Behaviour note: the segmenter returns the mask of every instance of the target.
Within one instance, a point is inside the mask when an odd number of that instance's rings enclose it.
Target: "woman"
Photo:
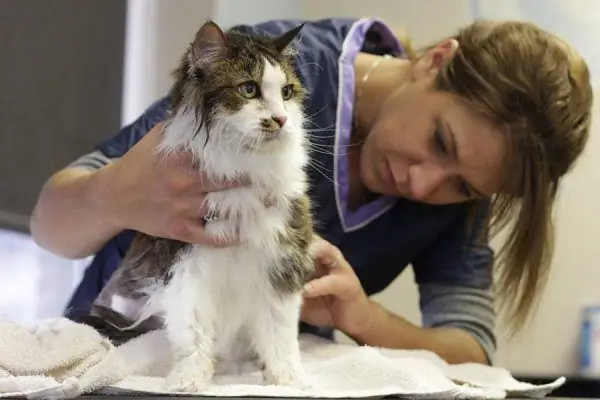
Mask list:
[[[562,41],[528,23],[475,23],[417,55],[411,54],[407,41],[400,42],[385,23],[377,19],[330,19],[307,22],[297,44],[296,66],[309,95],[306,104],[313,144],[310,195],[314,199],[318,233],[324,239],[316,244],[319,276],[307,285],[303,320],[313,326],[340,329],[360,343],[385,347],[430,349],[451,362],[491,362],[495,348],[493,295],[505,300],[515,327],[524,321],[545,281],[552,252],[551,208],[560,180],[583,150],[588,134],[592,96],[587,67],[582,59]],[[163,119],[170,100],[165,98],[152,105],[141,117],[86,155],[52,177],[42,190],[32,220],[32,232],[39,245],[69,258],[96,254],[71,302],[69,315],[85,312],[122,259],[135,230],[190,242],[224,245],[205,235],[197,206],[205,192],[228,189],[211,187],[189,172],[189,156],[184,154],[159,165],[153,150],[162,136],[157,124]],[[388,311],[367,297],[384,289],[411,263],[419,286],[423,326],[416,326]],[[488,225],[515,222],[497,264],[501,274],[496,293],[492,292],[493,253],[488,244]],[[273,21],[238,28],[276,35],[298,25],[301,21]]]

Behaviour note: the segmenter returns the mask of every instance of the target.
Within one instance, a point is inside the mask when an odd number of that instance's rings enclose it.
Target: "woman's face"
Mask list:
[[[503,163],[506,150],[506,143],[502,134],[493,128],[491,123],[473,112],[454,95],[433,90],[433,79],[446,60],[453,55],[453,47],[445,43],[431,50],[413,66],[412,81],[396,89],[382,104],[371,131],[364,142],[360,166],[361,179],[367,188],[376,193],[406,198],[432,204],[445,204],[461,202],[481,197],[488,198],[499,190],[503,176]]]

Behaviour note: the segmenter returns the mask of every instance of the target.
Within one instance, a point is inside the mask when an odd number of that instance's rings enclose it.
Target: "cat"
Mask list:
[[[169,117],[164,125],[164,138],[159,150],[168,157],[171,152],[186,149],[193,153],[200,169],[214,181],[246,176],[251,180],[250,186],[210,193],[204,198],[210,211],[227,217],[206,222],[207,233],[223,237],[238,234],[240,245],[221,248],[190,244],[138,233],[123,261],[95,302],[88,322],[107,334],[112,330],[106,326],[119,327],[115,340],[120,342],[146,331],[164,327],[174,352],[173,367],[166,382],[173,391],[200,392],[207,388],[214,374],[217,360],[234,362],[255,361],[269,384],[307,387],[299,352],[298,327],[303,288],[314,272],[314,263],[308,248],[314,237],[305,169],[308,164],[307,139],[304,128],[303,100],[306,93],[293,67],[293,43],[303,24],[277,37],[244,33],[234,29],[224,31],[212,20],[201,26],[174,74],[175,82],[170,93],[172,103]],[[137,321],[134,329],[127,330],[130,321]],[[108,323],[101,329],[101,319]]]

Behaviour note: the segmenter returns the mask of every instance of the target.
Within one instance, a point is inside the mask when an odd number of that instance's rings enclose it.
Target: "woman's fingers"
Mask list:
[[[216,236],[207,232],[204,221],[200,221],[191,219],[179,220],[173,223],[170,230],[170,237],[173,239],[182,241],[187,243],[198,244],[204,244],[216,247],[225,247],[239,244],[239,236],[232,237]]]
[[[312,298],[330,295],[342,299],[348,300],[353,298],[356,294],[360,294],[362,287],[352,268],[338,248],[319,238],[317,238],[311,246],[311,253],[315,261],[316,273],[314,279],[305,285],[304,296],[307,298]]]
[[[348,283],[346,278],[345,280],[343,275],[325,275],[325,276],[315,279],[307,283],[304,288],[304,293],[305,297],[316,297],[328,295],[336,295],[345,292],[347,289]]]
[[[311,246],[310,251],[317,265],[319,265],[330,269],[342,265],[343,257],[340,251],[336,247],[325,241],[321,239],[316,239]]]
[[[209,176],[203,173],[198,177],[198,179],[204,192],[215,192],[247,186],[251,184],[251,181],[246,176],[238,177],[234,179],[229,179],[220,181],[216,181],[211,180]]]

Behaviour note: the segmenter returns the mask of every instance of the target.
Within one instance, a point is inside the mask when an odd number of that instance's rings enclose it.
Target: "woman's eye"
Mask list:
[[[462,196],[466,197],[467,198],[472,198],[473,196],[473,194],[469,187],[469,186],[464,180],[460,179],[458,183],[458,189]]]
[[[437,129],[434,133],[434,139],[433,137],[435,147],[436,149],[437,150],[445,154],[447,153],[447,149],[443,140],[441,133]]]
[[[244,97],[248,99],[250,99],[258,97],[260,92],[259,89],[258,84],[255,82],[249,81],[251,82],[245,82],[238,86],[238,90],[240,94]]]
[[[292,85],[287,85],[283,87],[281,92],[282,94],[283,100],[289,100],[292,96],[293,94]]]

